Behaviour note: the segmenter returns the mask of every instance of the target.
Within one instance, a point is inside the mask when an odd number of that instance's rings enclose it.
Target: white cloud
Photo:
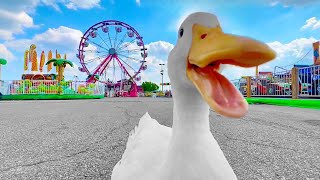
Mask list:
[[[269,46],[274,49],[277,53],[277,59],[281,60],[285,58],[288,58],[288,56],[295,58],[295,59],[294,59],[290,61],[295,61],[296,59],[296,58],[301,57],[307,53],[307,49],[308,50],[312,49],[312,43],[316,41],[316,39],[312,37],[308,38],[304,38],[296,39],[286,44],[284,44],[280,42],[277,41],[268,43]],[[282,60],[285,61],[287,60]],[[286,63],[288,62],[283,62]]]
[[[153,56],[160,57],[164,59],[166,59],[172,49],[173,49],[174,45],[170,43],[163,41],[156,41],[158,42],[153,42],[146,45],[147,51],[148,49],[149,56]]]
[[[148,68],[146,71],[142,71],[140,75],[141,75],[141,82],[147,81],[151,81],[157,83],[158,85],[161,81],[161,75],[160,73],[161,67],[159,64],[164,62],[165,66],[163,66],[164,74],[163,79],[164,77],[164,82],[169,82],[169,79],[167,69],[167,62],[168,56],[171,50],[173,49],[174,45],[170,43],[163,41],[158,41],[156,42],[152,42],[146,45],[146,47],[148,50],[148,56],[146,59]],[[167,87],[163,88],[166,89],[166,88]]]
[[[313,17],[311,18],[307,20],[306,19],[306,23],[305,25],[301,27],[301,30],[309,29],[309,28],[313,30],[318,29],[320,28],[320,20],[316,20],[318,19],[315,17]]]
[[[274,2],[270,2],[270,4],[271,6],[275,6],[279,4],[279,2],[277,1],[272,1]]]
[[[83,35],[81,31],[63,26],[61,26],[57,28],[50,28],[45,32],[41,34],[36,35],[33,39],[35,42],[44,46],[45,45],[53,48],[57,46],[61,48],[61,49],[70,50],[76,50],[82,36]]]
[[[7,61],[11,61],[11,60],[15,59],[14,55],[10,52],[4,44],[0,44],[0,58],[3,58],[7,60]]]
[[[20,34],[24,32],[23,30],[26,28],[36,27],[36,25],[34,25],[33,19],[30,14],[34,12],[36,7],[40,4],[41,0],[10,0],[10,2],[8,1],[0,1],[0,25],[1,23],[0,30],[0,40],[8,40],[13,39],[13,35],[16,34]]]
[[[1,10],[2,9],[6,9],[12,11],[16,11],[33,12],[37,6],[41,5],[50,6],[57,10],[60,10],[59,5],[62,5],[67,7],[67,8],[75,10],[80,9],[88,9],[96,7],[99,7],[100,5],[101,0],[22,0],[11,0],[10,3],[4,1],[0,3]]]
[[[148,72],[154,72],[157,74],[159,74],[161,69],[161,66],[158,64],[165,64],[165,66],[163,68],[167,77],[167,62],[168,56],[173,47],[175,46],[170,43],[163,41],[156,41],[158,42],[153,42],[146,45],[146,47],[148,50],[148,56],[146,59],[147,62],[146,63],[148,66]]]
[[[141,5],[141,1],[140,0],[136,0],[136,3],[139,7]]]
[[[51,6],[53,8],[58,11],[60,11],[59,5],[57,3],[63,0],[41,0],[42,3],[47,6]]]
[[[80,9],[90,9],[96,7],[100,7],[100,0],[12,0],[8,1],[2,0],[0,3],[0,25],[1,23],[0,30],[0,40],[9,40],[13,39],[15,34],[20,34],[24,32],[24,29],[28,28],[37,27],[33,21],[32,15],[35,11],[37,6],[41,5],[50,6],[59,11],[60,11],[59,5],[63,5],[69,9],[75,10]]]
[[[23,33],[23,28],[26,28],[35,27],[32,17],[31,17],[25,12],[15,12],[3,10],[0,9],[0,25],[1,23],[0,30],[0,39],[9,40],[13,39],[13,34],[16,34]]]
[[[40,4],[41,0],[11,0],[10,2],[6,1],[0,1],[0,25],[1,23],[0,30],[0,40],[9,40],[13,39],[14,34],[19,34],[24,33],[23,29],[28,28],[37,27],[34,23],[32,18],[30,14],[34,12],[36,7]]]
[[[10,31],[5,30],[1,29],[0,30],[0,40],[3,40],[1,39],[5,40],[9,40],[13,39],[12,34],[12,32]]]
[[[70,9],[76,10],[79,9],[90,9],[96,7],[100,7],[100,0],[69,0],[65,2],[65,6]]]
[[[320,1],[320,0],[266,0],[271,4],[269,5],[274,6],[280,4],[281,4],[285,7],[294,6],[303,6],[307,4],[319,3]]]
[[[0,9],[12,12],[33,12],[34,8],[40,3],[40,0],[13,0],[7,1],[4,0],[0,1]]]

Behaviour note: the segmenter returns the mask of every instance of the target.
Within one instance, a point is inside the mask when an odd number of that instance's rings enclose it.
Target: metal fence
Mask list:
[[[311,66],[305,67],[293,68],[292,70],[288,71],[277,72],[277,74],[271,74],[258,77],[254,76],[245,77],[238,79],[231,81],[240,91],[245,97],[257,96],[261,97],[265,96],[272,97],[285,97],[300,98],[311,97],[320,98],[320,66]],[[10,81],[0,81],[0,93],[4,95],[17,94],[58,94],[59,83],[55,80],[12,80]],[[88,83],[84,81],[61,81],[62,94],[105,94],[105,85],[98,82],[94,83]]]
[[[275,74],[264,75],[258,76],[251,76],[240,78],[241,79],[232,80],[233,83],[240,91],[245,97],[250,96],[254,97],[257,96],[261,97],[265,96],[272,97],[289,97],[296,98],[313,97],[320,98],[320,66],[308,66],[310,67],[296,68],[291,69],[293,70],[278,72]]]
[[[247,95],[246,92],[247,94],[246,90],[247,86],[246,85],[246,78],[239,78],[241,79],[237,79],[231,80],[232,84],[234,84],[235,87],[240,90],[241,93],[245,96]],[[244,89],[241,90],[241,86],[243,88],[244,86]]]
[[[54,80],[12,80],[8,81],[1,81],[0,86],[0,91],[3,95],[20,94],[58,94],[59,85],[58,81]],[[88,83],[84,81],[64,81],[60,83],[61,87],[61,93],[64,94],[86,94],[93,95],[104,94],[105,90],[104,86],[101,84],[97,82],[98,83]]]
[[[292,77],[290,73],[288,72],[284,72],[286,73],[276,74],[269,76],[262,77],[260,76],[256,77],[251,77],[251,96],[291,96],[292,94],[291,86],[292,82]]]
[[[299,87],[298,96],[301,97],[319,97],[320,95],[320,66],[312,66],[310,67],[298,68],[298,89]]]

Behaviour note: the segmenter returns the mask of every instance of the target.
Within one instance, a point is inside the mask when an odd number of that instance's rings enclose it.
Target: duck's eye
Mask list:
[[[181,28],[179,31],[179,37],[181,38],[183,35],[184,30]]]

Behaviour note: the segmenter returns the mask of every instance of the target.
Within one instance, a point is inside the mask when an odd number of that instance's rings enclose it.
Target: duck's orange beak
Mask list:
[[[276,56],[275,52],[267,45],[263,43],[250,38],[228,34],[225,34],[220,27],[210,28],[195,24],[193,27],[193,31],[192,44],[189,52],[187,70],[187,76],[194,84],[202,96],[210,106],[213,109],[217,112],[225,116],[239,118],[245,115],[248,109],[248,104],[241,94],[230,81],[218,72],[220,64],[229,64],[244,67],[252,67],[260,65],[274,59]]]

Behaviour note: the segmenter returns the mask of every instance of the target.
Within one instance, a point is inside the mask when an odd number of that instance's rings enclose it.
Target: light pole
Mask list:
[[[1,67],[2,65],[6,65],[7,64],[7,60],[6,59],[0,58],[0,88],[1,86],[1,80],[2,82],[1,77]]]
[[[78,82],[79,80],[78,76],[74,75],[73,80],[72,84],[73,82],[75,87],[75,92],[77,92],[77,83],[80,83]]]
[[[160,73],[162,76],[162,93],[163,91],[163,74],[164,70],[162,69],[165,64],[161,63],[163,64],[159,64],[161,67],[161,69]]]

